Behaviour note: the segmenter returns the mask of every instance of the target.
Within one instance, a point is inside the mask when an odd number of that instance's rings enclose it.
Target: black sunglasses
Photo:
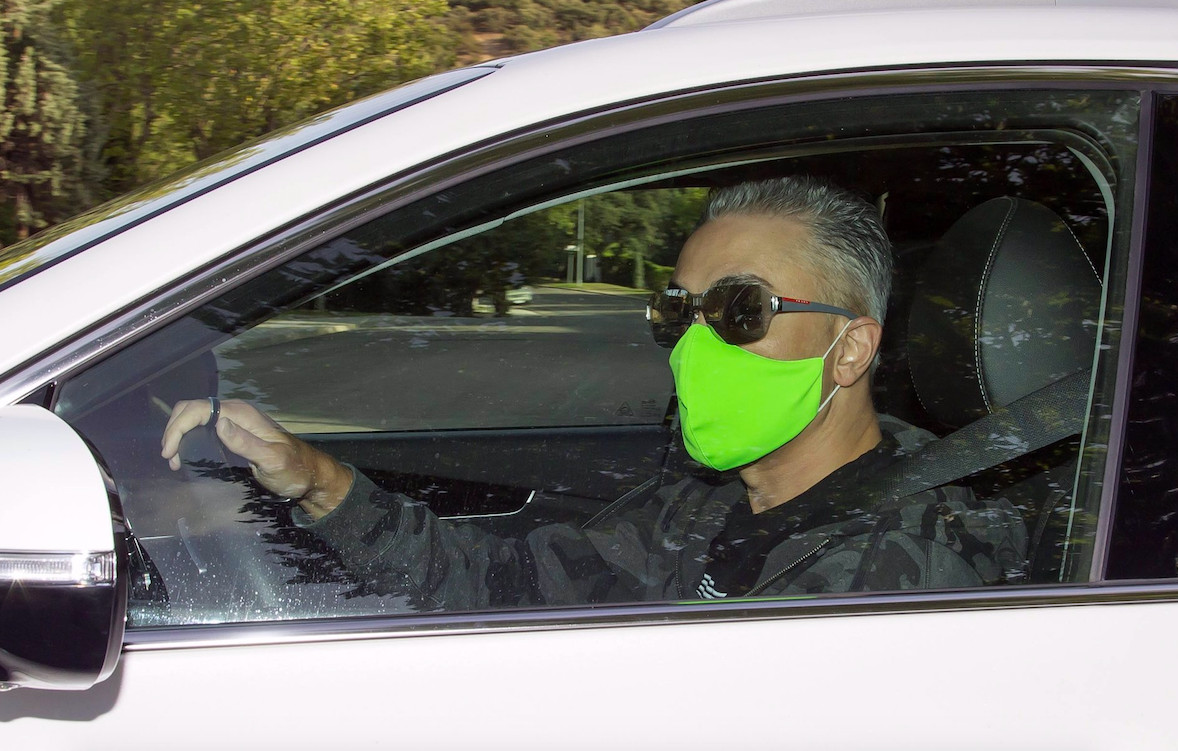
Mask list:
[[[815,312],[830,313],[854,319],[859,315],[843,308],[797,299],[776,296],[760,284],[723,282],[696,296],[683,289],[671,288],[653,294],[647,306],[647,316],[654,339],[661,346],[670,348],[675,345],[695,319],[697,312],[702,313],[704,320],[725,342],[735,345],[747,344],[761,339],[767,334],[773,314],[787,312]]]

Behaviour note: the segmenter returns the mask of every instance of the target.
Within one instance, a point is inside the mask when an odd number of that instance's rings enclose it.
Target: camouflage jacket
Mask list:
[[[325,517],[306,526],[335,550],[351,573],[376,592],[401,596],[413,608],[456,610],[536,604],[565,605],[610,602],[695,599],[713,540],[719,535],[734,504],[748,502],[740,481],[712,484],[693,477],[618,502],[583,526],[550,523],[517,538],[496,537],[473,524],[440,520],[423,504],[378,488],[360,473],[346,501]],[[829,522],[788,537],[772,549],[751,595],[967,587],[1020,581],[1024,573],[1027,535],[1020,515],[1004,500],[978,500],[965,488],[943,487],[909,497],[888,512],[864,507],[863,499],[836,500]],[[886,419],[881,423],[904,453],[932,435]],[[822,500],[824,480],[806,495]]]

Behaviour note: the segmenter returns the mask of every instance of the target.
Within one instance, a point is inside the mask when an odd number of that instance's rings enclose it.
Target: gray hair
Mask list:
[[[762,214],[801,221],[809,228],[811,239],[807,249],[810,261],[822,280],[823,291],[831,297],[820,302],[844,307],[883,322],[891,289],[893,267],[891,249],[879,213],[873,205],[845,190],[808,176],[793,176],[745,183],[716,190],[710,193],[701,224],[726,215],[751,215]]]

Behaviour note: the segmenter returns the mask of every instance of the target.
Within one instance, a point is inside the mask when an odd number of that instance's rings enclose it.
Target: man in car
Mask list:
[[[876,415],[870,381],[881,337],[892,272],[890,246],[874,206],[842,190],[809,178],[785,178],[724,188],[711,195],[701,224],[684,245],[669,288],[653,297],[648,313],[656,342],[669,347],[686,450],[704,469],[645,493],[635,491],[582,527],[562,523],[539,527],[517,539],[498,538],[471,524],[445,521],[405,496],[380,489],[354,469],[298,440],[250,405],[240,401],[195,400],[176,404],[163,437],[162,456],[177,470],[182,434],[212,421],[223,445],[248,460],[258,481],[272,492],[298,501],[297,521],[333,547],[350,571],[377,592],[402,594],[422,608],[463,609],[531,603],[563,604],[983,585],[1020,580],[1027,537],[1020,517],[1005,501],[979,502],[965,488],[937,488],[890,505],[871,480],[883,469],[933,436],[896,420]]]

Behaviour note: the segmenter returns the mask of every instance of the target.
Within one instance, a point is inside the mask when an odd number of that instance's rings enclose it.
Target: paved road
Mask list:
[[[671,388],[667,351],[652,344],[644,317],[645,300],[641,297],[539,287],[531,304],[516,307],[508,317],[442,318],[431,317],[294,315],[273,321],[219,352],[222,379],[233,384],[222,395],[249,399],[269,411],[295,432],[486,427],[627,424],[658,422],[665,411]]]

